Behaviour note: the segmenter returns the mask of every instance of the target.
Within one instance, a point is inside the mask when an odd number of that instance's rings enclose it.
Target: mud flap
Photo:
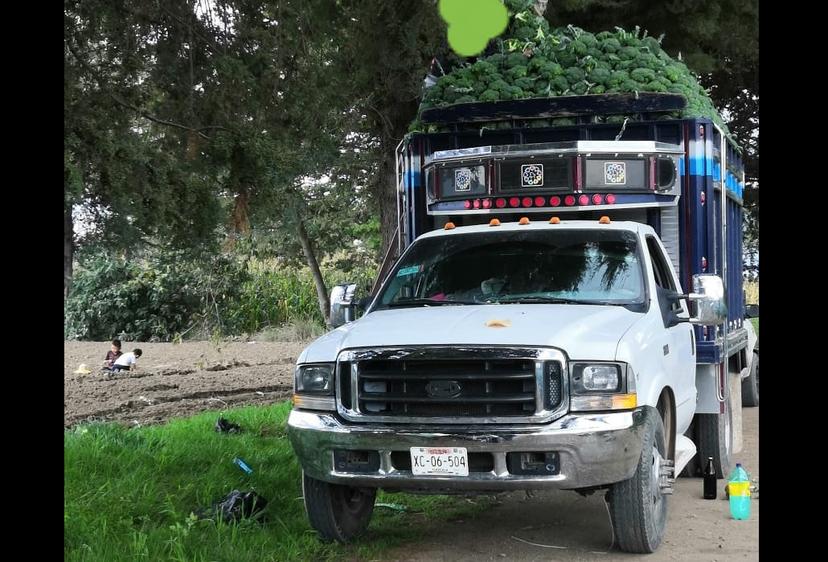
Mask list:
[[[675,474],[680,474],[697,453],[697,449],[696,446],[691,439],[684,435],[678,435],[676,439],[675,452]]]

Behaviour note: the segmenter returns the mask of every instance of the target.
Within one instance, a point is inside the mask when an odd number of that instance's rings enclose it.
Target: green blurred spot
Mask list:
[[[441,16],[448,24],[448,31],[447,36],[449,44],[456,53],[462,56],[475,56],[484,50],[488,41],[504,31],[508,23],[508,15],[505,7],[500,0],[440,0],[438,8]]]
[[[452,23],[463,18],[466,12],[467,13],[470,2],[463,0],[440,0],[438,7],[441,16],[447,23]]]

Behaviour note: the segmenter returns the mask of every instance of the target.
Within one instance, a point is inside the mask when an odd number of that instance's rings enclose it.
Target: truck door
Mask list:
[[[696,392],[695,383],[695,347],[694,334],[690,324],[685,322],[670,326],[668,321],[672,312],[684,318],[688,317],[686,304],[681,300],[666,299],[667,295],[679,292],[678,278],[669,264],[665,251],[659,240],[653,236],[647,236],[647,247],[650,255],[658,296],[658,303],[665,321],[665,336],[662,345],[662,358],[664,371],[668,376],[676,401],[677,426],[681,432],[689,424],[695,409]]]

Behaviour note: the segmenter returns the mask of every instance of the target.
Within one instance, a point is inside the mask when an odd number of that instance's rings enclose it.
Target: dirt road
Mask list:
[[[639,557],[612,549],[612,531],[603,493],[582,497],[573,492],[536,492],[533,498],[521,492],[503,495],[496,506],[474,520],[450,522],[442,525],[422,544],[406,546],[391,553],[385,560],[426,562],[541,561],[574,561],[597,560],[609,562],[628,561]],[[750,520],[738,521],[730,519],[728,502],[722,499],[725,481],[719,480],[719,500],[702,500],[702,478],[678,478],[674,495],[670,499],[668,524],[664,542],[656,553],[645,556],[648,562],[671,561],[733,561],[758,560],[759,514],[759,500],[752,501]],[[745,408],[743,412],[743,450],[734,458],[749,470],[753,478],[759,478],[758,408]]]
[[[290,396],[295,359],[308,342],[255,342],[233,343],[189,342],[180,344],[123,342],[124,351],[139,347],[143,352],[137,371],[108,377],[98,372],[110,342],[64,342],[64,422],[66,427],[85,421],[106,420],[137,424],[159,423],[173,417],[191,414],[201,411],[250,404],[274,403]],[[87,376],[73,373],[84,362],[93,372]]]

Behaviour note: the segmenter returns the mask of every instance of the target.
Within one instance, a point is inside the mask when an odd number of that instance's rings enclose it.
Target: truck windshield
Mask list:
[[[562,230],[506,231],[451,235],[423,239],[416,242],[392,272],[390,281],[379,296],[377,309],[410,306],[434,306],[506,303],[550,303],[640,305],[644,303],[644,282],[636,235],[632,232],[616,230]]]

